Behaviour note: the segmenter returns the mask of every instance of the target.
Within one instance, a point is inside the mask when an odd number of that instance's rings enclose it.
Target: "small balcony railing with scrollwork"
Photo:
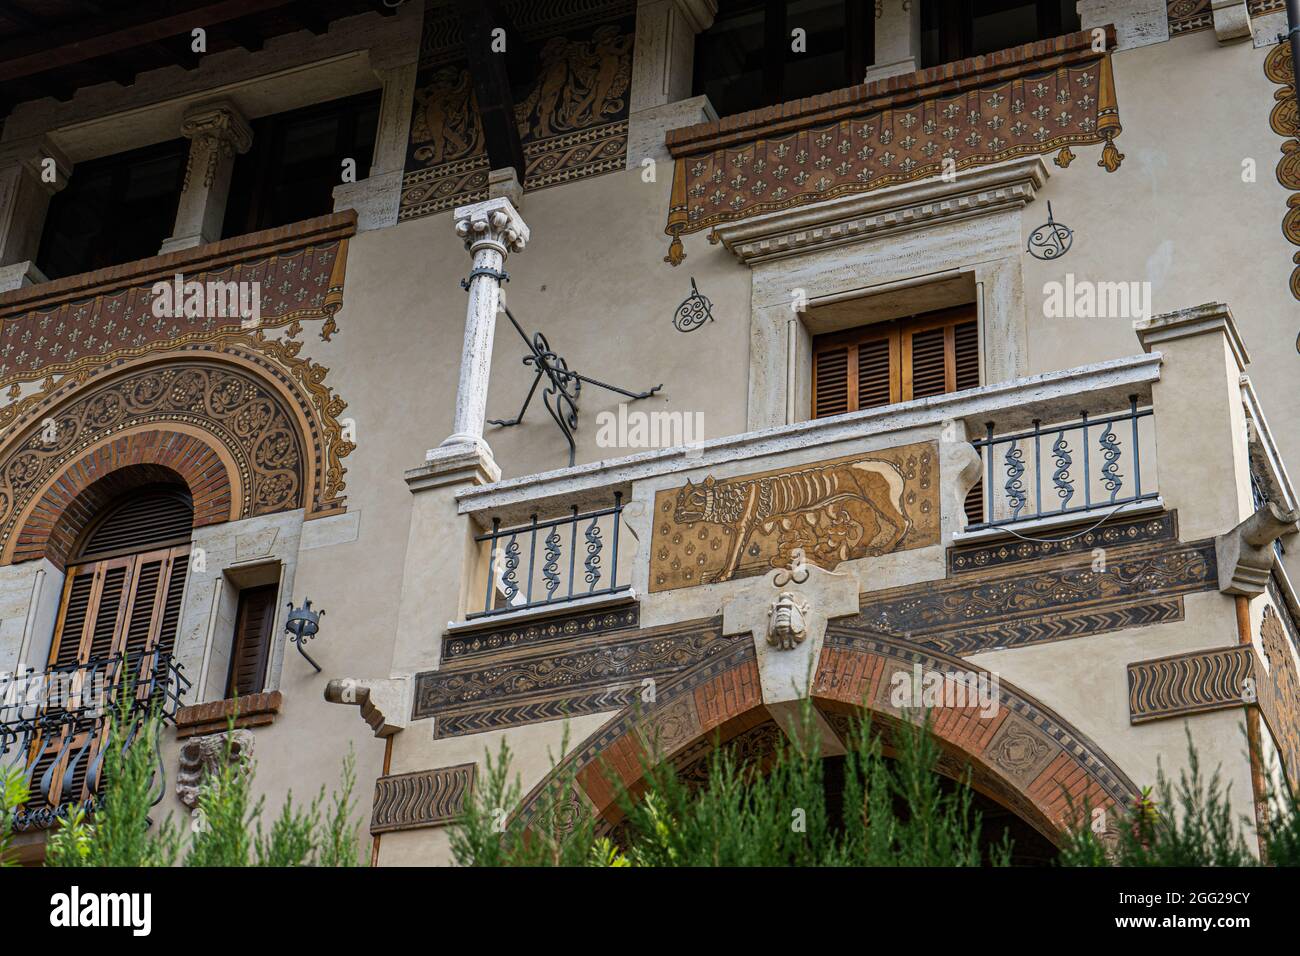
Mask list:
[[[474,539],[488,547],[490,567],[482,609],[465,615],[470,620],[564,604],[580,599],[607,596],[629,591],[630,583],[620,583],[619,546],[624,506],[622,492],[615,492],[612,506],[580,512],[574,505],[568,515],[543,521],[534,513],[528,522],[503,528],[499,518],[493,518],[491,530]]]
[[[1139,408],[1137,398],[1131,396],[1129,410],[1095,417],[1082,410],[1079,418],[1048,425],[1034,418],[1031,429],[995,436],[995,423],[987,423],[985,437],[971,442],[982,457],[982,519],[967,524],[967,531],[997,528],[1041,519],[1082,518],[1151,501],[1159,497],[1153,474],[1144,474],[1144,455],[1151,469],[1154,463],[1151,407]]]
[[[28,792],[27,801],[13,813],[15,831],[46,829],[78,809],[93,812],[99,805],[108,745],[128,747],[138,738],[146,720],[154,716],[171,723],[190,684],[169,652],[153,650],[128,652],[47,669],[0,676],[0,766],[21,766]],[[110,713],[118,717],[120,741],[110,744],[106,728]],[[161,756],[156,754],[156,779],[162,779]]]

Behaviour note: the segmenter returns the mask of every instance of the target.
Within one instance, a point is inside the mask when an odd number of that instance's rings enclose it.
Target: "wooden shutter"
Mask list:
[[[163,486],[137,494],[111,508],[93,525],[80,546],[79,559],[88,560],[117,554],[134,553],[157,549],[163,546],[189,541],[193,518],[193,506],[188,492]]]
[[[813,417],[819,418],[842,414],[851,410],[849,391],[849,368],[850,346],[827,347],[814,355],[814,380]]]
[[[813,417],[818,418],[976,387],[980,384],[978,325],[970,306],[928,314],[912,319],[870,325],[862,328],[818,337],[813,342]]]
[[[276,610],[277,586],[273,584],[241,590],[231,660],[231,668],[226,697],[233,698],[247,694],[260,693],[264,688]]]

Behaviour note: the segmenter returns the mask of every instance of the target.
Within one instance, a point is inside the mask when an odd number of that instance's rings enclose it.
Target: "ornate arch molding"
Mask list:
[[[58,560],[65,539],[58,531],[61,511],[93,482],[126,465],[151,464],[169,467],[186,479],[196,500],[196,525],[303,508],[309,518],[334,513],[344,508],[341,456],[351,450],[334,417],[346,406],[321,384],[325,370],[297,357],[298,343],[265,340],[258,334],[229,336],[66,376],[47,390],[0,411],[9,439],[0,444],[0,560],[7,563],[45,556]]]
[[[747,641],[660,686],[655,704],[624,709],[579,746],[527,795],[518,814],[530,827],[538,824],[546,793],[556,780],[574,776],[569,806],[587,806],[607,828],[618,823],[615,780],[636,791],[653,742],[681,772],[690,773],[715,745],[725,745],[750,753],[769,747],[776,727],[762,702],[757,661]],[[997,712],[986,718],[976,709],[948,708],[936,714],[932,730],[942,751],[938,771],[960,779],[969,767],[973,787],[1008,807],[1056,843],[1069,821],[1069,806],[1108,807],[1127,804],[1138,792],[1131,781],[1091,740],[1025,692],[1002,681]],[[888,703],[889,680],[897,670],[910,671],[914,664],[944,672],[981,670],[964,661],[881,640],[834,643],[828,638],[814,682],[813,701],[842,741],[848,731],[848,716],[866,704],[887,746],[903,715]]]
[[[232,499],[229,470],[217,451],[195,436],[172,431],[147,430],[111,439],[66,469],[56,483],[45,490],[21,528],[14,544],[14,563],[45,557],[61,568],[65,566],[77,542],[90,524],[110,503],[133,488],[155,483],[183,483],[190,489],[194,505],[194,528],[229,520]]]

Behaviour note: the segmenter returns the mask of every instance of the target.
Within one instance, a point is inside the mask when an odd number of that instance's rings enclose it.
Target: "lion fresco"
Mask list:
[[[794,550],[800,548],[807,559],[831,570],[842,560],[881,554],[896,548],[913,525],[905,510],[905,479],[898,467],[887,461],[865,460],[812,467],[785,474],[717,482],[711,475],[698,485],[687,482],[678,495],[672,519],[679,524],[701,522],[723,525],[731,530],[732,540],[723,568],[710,578],[711,582],[729,581],[738,573],[752,535],[779,532],[777,552],[771,559],[772,567],[788,567]]]

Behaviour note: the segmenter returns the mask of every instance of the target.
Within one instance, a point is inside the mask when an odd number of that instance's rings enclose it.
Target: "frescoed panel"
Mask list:
[[[626,16],[616,21],[593,24],[589,15],[586,23],[569,21],[561,34],[535,38],[547,25],[523,31],[526,47],[512,58],[512,78],[518,68],[530,78],[514,89],[515,115],[525,157],[525,189],[534,189],[621,168],[625,166],[632,60],[634,17]],[[486,198],[489,163],[470,73],[464,61],[445,62],[445,57],[428,55],[417,80],[399,219],[415,218]]]
[[[844,561],[935,544],[940,540],[937,449],[933,442],[916,444],[797,467],[720,480],[710,477],[656,494],[649,589],[657,592],[760,575],[774,568],[790,567],[796,549],[801,549],[807,561],[831,570]]]
[[[719,122],[670,131],[667,144],[676,161],[666,233],[673,238],[665,261],[677,266],[685,257],[680,236],[770,212],[877,189],[1022,156],[1056,153],[1055,164],[1064,169],[1074,161],[1073,145],[1105,144],[1096,165],[1114,173],[1124,158],[1114,142],[1121,129],[1110,55],[1093,51],[1088,31],[1001,53],[1007,63],[992,73],[974,74],[983,58],[920,72],[896,90],[877,82],[826,95],[824,107],[799,120],[788,120],[785,111],[760,111]],[[949,69],[973,75],[947,81]]]
[[[1260,630],[1260,647],[1268,664],[1268,672],[1258,682],[1259,707],[1279,753],[1286,776],[1293,793],[1300,793],[1300,682],[1295,655],[1284,628],[1283,621],[1272,605],[1266,608]]]

